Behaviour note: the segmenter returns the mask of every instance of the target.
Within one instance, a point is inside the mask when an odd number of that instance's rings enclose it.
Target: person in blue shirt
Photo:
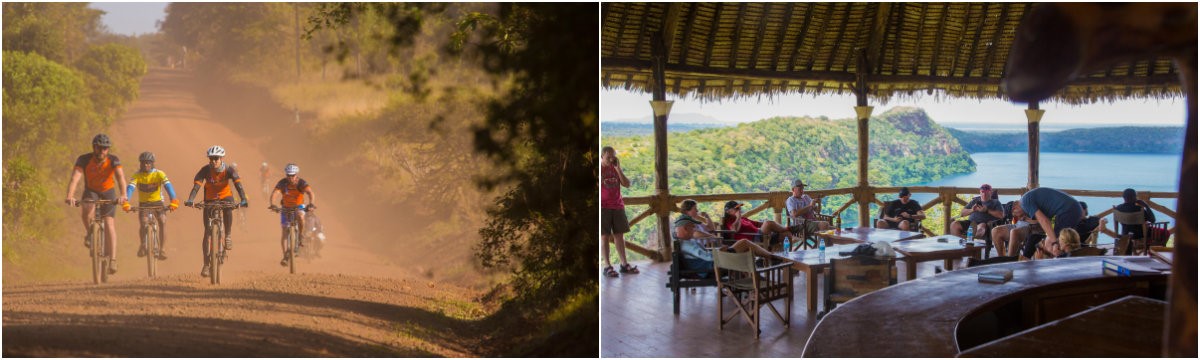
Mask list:
[[[696,200],[688,199],[680,203],[680,217],[675,220],[673,234],[675,238],[680,240],[686,268],[698,270],[713,268],[711,251],[695,240],[708,238],[715,239],[720,237],[712,233],[716,226],[707,213],[699,212]],[[743,239],[736,241],[733,245],[720,247],[720,250],[739,252],[752,251],[756,256],[768,257],[772,255],[769,251],[748,240]]]
[[[1057,247],[1058,235],[1063,229],[1075,227],[1081,221],[1083,212],[1079,202],[1069,195],[1059,190],[1045,187],[1039,187],[1026,192],[1013,206],[1019,206],[1046,232],[1046,238],[1042,243],[1043,247],[1050,250],[1053,256],[1058,256],[1060,252],[1059,247]],[[1031,258],[1038,247],[1037,241],[1026,241],[1022,255],[1026,258]]]

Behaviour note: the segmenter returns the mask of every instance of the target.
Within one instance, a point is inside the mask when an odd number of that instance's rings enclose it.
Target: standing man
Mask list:
[[[983,184],[979,189],[980,196],[973,198],[963,209],[960,213],[960,216],[968,216],[968,220],[956,221],[952,222],[951,227],[951,234],[955,236],[964,237],[968,226],[975,226],[974,236],[982,238],[986,229],[981,224],[1004,218],[1003,208],[992,188],[989,184]]]
[[[108,136],[104,134],[98,134],[92,140],[93,151],[79,156],[76,160],[68,187],[65,202],[72,207],[78,204],[74,196],[76,187],[81,177],[85,178],[85,187],[82,198],[86,200],[115,200],[120,204],[124,204],[127,200],[125,194],[116,190],[114,186],[114,175],[119,188],[125,188],[127,184],[119,158],[109,153],[112,143]],[[83,204],[81,216],[84,227],[90,231],[89,223],[94,215],[94,211],[100,211],[106,226],[106,244],[104,244],[109,261],[108,274],[116,274],[115,258],[117,239],[114,217],[116,204],[104,204],[97,210],[94,204]],[[94,245],[90,243],[92,234],[88,234],[85,238],[85,246],[90,247]]]
[[[814,202],[812,198],[805,194],[804,190],[806,186],[800,179],[793,181],[792,194],[786,201],[786,205],[788,212],[788,216],[794,219],[803,219],[806,231],[811,234],[817,231],[827,230],[829,225],[826,221],[815,221],[814,214],[820,211],[820,205]],[[799,225],[799,220],[793,223]]]
[[[625,245],[623,234],[630,230],[625,212],[620,187],[630,187],[630,181],[623,173],[614,149],[610,146],[605,146],[602,150],[601,177],[601,220],[602,252],[606,266],[603,270],[605,275],[611,277],[619,276],[618,272],[613,270],[607,244],[611,240],[616,244],[616,248],[621,264],[619,269],[620,273],[636,274],[640,272],[636,266],[629,265],[626,258]]]
[[[1030,214],[1032,219],[1044,230],[1048,230],[1043,248],[1051,250],[1053,256],[1059,256],[1059,247],[1054,246],[1058,241],[1058,236],[1063,229],[1076,227],[1082,217],[1082,209],[1079,203],[1071,196],[1061,191],[1052,188],[1040,187],[1026,193],[1013,206],[1020,206],[1025,213]],[[1031,258],[1039,245],[1034,241],[1026,241],[1022,250],[1022,257]]]

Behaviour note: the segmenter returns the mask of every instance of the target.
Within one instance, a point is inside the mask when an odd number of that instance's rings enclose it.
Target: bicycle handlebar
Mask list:
[[[295,207],[291,208],[284,207],[272,206],[267,209],[271,211],[277,213],[290,213],[295,212],[300,209]],[[311,212],[315,211],[316,207],[315,206],[311,206],[304,209],[307,212]]]
[[[198,203],[194,203],[192,207],[199,209],[235,209],[240,207],[240,204],[236,203],[222,202],[200,202]]]
[[[84,204],[94,204],[101,205],[112,204],[116,204],[117,200],[93,199],[87,199],[83,200],[79,200],[75,201],[75,207],[79,207]]]

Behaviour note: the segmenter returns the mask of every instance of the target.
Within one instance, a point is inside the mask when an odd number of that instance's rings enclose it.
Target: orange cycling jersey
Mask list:
[[[96,192],[102,192],[110,190],[114,187],[114,175],[116,170],[122,167],[119,159],[115,156],[110,154],[101,160],[97,160],[93,153],[87,153],[77,158],[74,168],[81,171],[84,176],[86,189]]]
[[[311,189],[311,188],[304,179],[298,179],[297,183],[293,185],[285,178],[279,181],[276,185],[275,188],[283,194],[282,205],[288,208],[295,208],[304,202],[304,191]]]
[[[240,183],[240,178],[237,173],[236,169],[230,166],[223,164],[220,169],[213,169],[209,164],[202,167],[195,177],[195,184],[204,186],[204,200],[218,200],[232,197],[232,188],[234,183]]]

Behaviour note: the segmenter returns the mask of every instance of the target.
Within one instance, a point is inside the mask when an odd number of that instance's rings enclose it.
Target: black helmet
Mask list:
[[[139,155],[139,161],[142,162],[155,162],[155,157],[153,153],[148,151],[144,152]]]
[[[108,147],[112,146],[111,142],[108,136],[104,134],[97,134],[93,139],[93,145],[97,146]]]

